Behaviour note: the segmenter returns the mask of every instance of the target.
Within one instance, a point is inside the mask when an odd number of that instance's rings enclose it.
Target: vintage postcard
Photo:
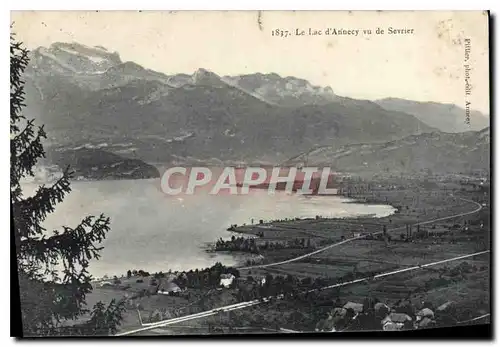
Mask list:
[[[478,336],[489,330],[491,310],[490,199],[489,12],[485,11],[19,11],[11,13],[10,68],[10,117],[12,236],[16,251],[12,261],[18,279],[12,300],[20,336],[103,336],[269,334],[329,333],[333,336],[356,332],[355,337],[377,330],[387,334],[435,334],[451,328],[455,337],[474,330]]]

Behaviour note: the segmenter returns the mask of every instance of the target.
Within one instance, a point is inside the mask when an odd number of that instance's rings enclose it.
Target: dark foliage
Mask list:
[[[50,186],[41,185],[32,196],[24,197],[21,182],[24,178],[35,176],[33,170],[38,160],[46,155],[41,141],[46,137],[43,127],[36,128],[33,120],[26,119],[22,113],[25,97],[22,75],[28,63],[28,51],[11,36],[10,47],[10,156],[11,165],[10,174],[11,203],[14,223],[13,228],[16,251],[16,259],[19,277],[21,309],[24,336],[71,335],[98,335],[114,333],[120,321],[123,310],[123,302],[111,302],[107,308],[101,303],[96,304],[91,312],[85,308],[85,296],[92,290],[91,277],[87,270],[90,260],[99,258],[99,252],[102,248],[98,246],[109,230],[109,219],[102,215],[97,217],[87,216],[75,227],[64,227],[62,232],[55,230],[50,232],[43,228],[43,221],[55,208],[71,190],[69,180],[71,176],[69,169],[64,171],[62,177]],[[85,314],[90,314],[90,318],[87,322],[76,325],[73,321]]]

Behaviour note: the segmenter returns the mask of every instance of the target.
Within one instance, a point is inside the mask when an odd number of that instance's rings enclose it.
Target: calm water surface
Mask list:
[[[204,248],[207,242],[211,242],[221,237],[226,238],[229,234],[226,230],[230,224],[249,224],[253,218],[255,223],[260,219],[268,220],[298,217],[304,218],[319,215],[333,217],[351,217],[365,215],[387,216],[395,211],[393,207],[386,205],[367,205],[355,203],[346,203],[348,199],[337,197],[306,197],[281,193],[271,196],[264,190],[254,190],[251,195],[225,195],[221,196],[199,195],[178,197],[166,195],[160,191],[158,180],[123,180],[111,181],[71,182],[72,191],[63,202],[56,207],[56,211],[47,218],[44,225],[48,230],[59,229],[63,226],[75,227],[84,216],[103,213],[111,219],[111,230],[103,244],[102,256],[100,260],[91,262],[90,271],[96,277],[107,275],[123,274],[129,269],[143,269],[147,271],[185,270],[210,266],[219,260],[226,265],[235,265],[237,259],[228,254],[205,253]],[[33,190],[38,186],[27,184],[26,193]]]

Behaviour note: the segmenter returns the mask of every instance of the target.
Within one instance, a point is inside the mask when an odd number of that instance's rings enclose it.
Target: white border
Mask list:
[[[491,10],[493,14],[498,14],[499,1],[486,1],[482,0],[466,1],[442,1],[438,2],[434,0],[406,1],[369,1],[353,0],[341,2],[310,0],[304,1],[292,0],[272,2],[268,0],[238,1],[226,1],[218,0],[214,1],[190,0],[168,2],[147,0],[136,1],[122,0],[118,1],[88,0],[79,2],[61,1],[22,0],[24,1],[8,1],[2,5],[7,5],[5,11],[1,11],[2,27],[5,31],[1,38],[1,46],[4,47],[2,58],[2,93],[5,97],[1,99],[3,103],[2,131],[0,151],[3,165],[1,172],[2,189],[1,194],[1,221],[10,221],[10,210],[7,199],[10,176],[8,169],[9,147],[7,141],[9,104],[6,97],[7,93],[8,58],[7,53],[7,33],[10,23],[10,10],[136,10],[140,9],[149,10],[288,10],[416,10]],[[5,282],[0,287],[1,293],[3,313],[0,317],[0,322],[2,342],[15,343],[10,337],[10,288]],[[239,343],[266,345],[286,345],[292,343],[305,344],[309,341],[253,341],[249,338],[248,341],[218,341],[208,340],[199,342],[215,344],[232,344]],[[9,254],[10,245],[7,239],[9,233],[6,222],[3,231],[2,254]],[[196,343],[191,341],[172,341],[149,342],[159,346],[167,343],[171,346],[182,345],[190,345]],[[11,273],[9,261],[6,256],[0,264],[4,275]],[[107,341],[77,341],[89,346],[99,346]],[[439,343],[428,341],[415,341],[414,343],[433,345]],[[495,240],[494,251],[500,249],[498,245],[500,236],[496,235]],[[333,341],[315,341],[319,343],[330,346]],[[370,342],[370,344],[387,344],[391,341]],[[499,154],[500,150],[496,142],[495,147],[496,158]],[[412,343],[411,341],[394,341],[394,343],[405,344]],[[498,312],[497,307],[499,299],[495,298],[495,309],[494,313]],[[496,279],[499,275],[499,269],[494,265]],[[498,46],[498,35],[495,35],[494,46]],[[495,315],[495,332],[499,321]],[[337,346],[348,342],[334,341]],[[494,97],[498,101],[498,85]],[[65,340],[60,342],[67,344],[74,342]],[[458,344],[458,340],[446,344]],[[498,171],[493,179],[497,182]],[[139,345],[140,341],[129,342]],[[497,73],[494,74],[495,81],[497,81]],[[354,341],[350,344],[362,344]],[[499,202],[495,200],[495,208]],[[500,25],[497,18],[496,26]],[[495,195],[499,195],[498,188]],[[54,341],[48,341],[51,345]]]
[[[356,0],[341,2],[335,2],[315,0],[301,1],[297,0],[279,1],[260,0],[248,1],[224,1],[220,0],[212,1],[195,0],[173,1],[168,2],[151,0],[143,0],[139,2],[129,1],[110,1],[88,0],[84,2],[68,2],[49,0],[51,1],[22,0],[24,1],[11,1],[10,10],[114,10],[190,10],[484,10],[494,8],[495,2],[482,0],[476,1],[435,1],[429,0],[413,1],[394,1],[382,0],[377,2]]]

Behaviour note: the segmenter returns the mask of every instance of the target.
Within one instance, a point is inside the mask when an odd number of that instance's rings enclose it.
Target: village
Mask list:
[[[240,252],[253,256],[239,267],[227,267],[219,263],[209,268],[184,271],[170,271],[151,274],[143,270],[128,270],[126,275],[96,282],[92,296],[101,300],[105,297],[126,301],[127,312],[121,329],[125,330],[174,318],[190,315],[241,302],[260,301],[256,306],[226,313],[223,308],[215,315],[160,329],[161,333],[235,333],[242,327],[264,333],[262,322],[266,322],[266,329],[300,331],[337,331],[366,329],[385,330],[417,329],[460,324],[481,317],[477,323],[489,318],[489,253],[425,268],[425,264],[490,249],[489,182],[482,180],[473,181],[454,177],[422,181],[418,178],[401,182],[393,178],[367,183],[357,178],[344,180],[340,190],[344,196],[369,203],[387,203],[396,208],[395,214],[381,218],[368,217],[335,219],[321,217],[272,221],[258,220],[256,224],[232,225],[227,229],[234,234],[227,240],[216,240],[211,251]],[[422,268],[377,279],[377,275],[413,267]],[[334,287],[354,280],[352,285]]]

